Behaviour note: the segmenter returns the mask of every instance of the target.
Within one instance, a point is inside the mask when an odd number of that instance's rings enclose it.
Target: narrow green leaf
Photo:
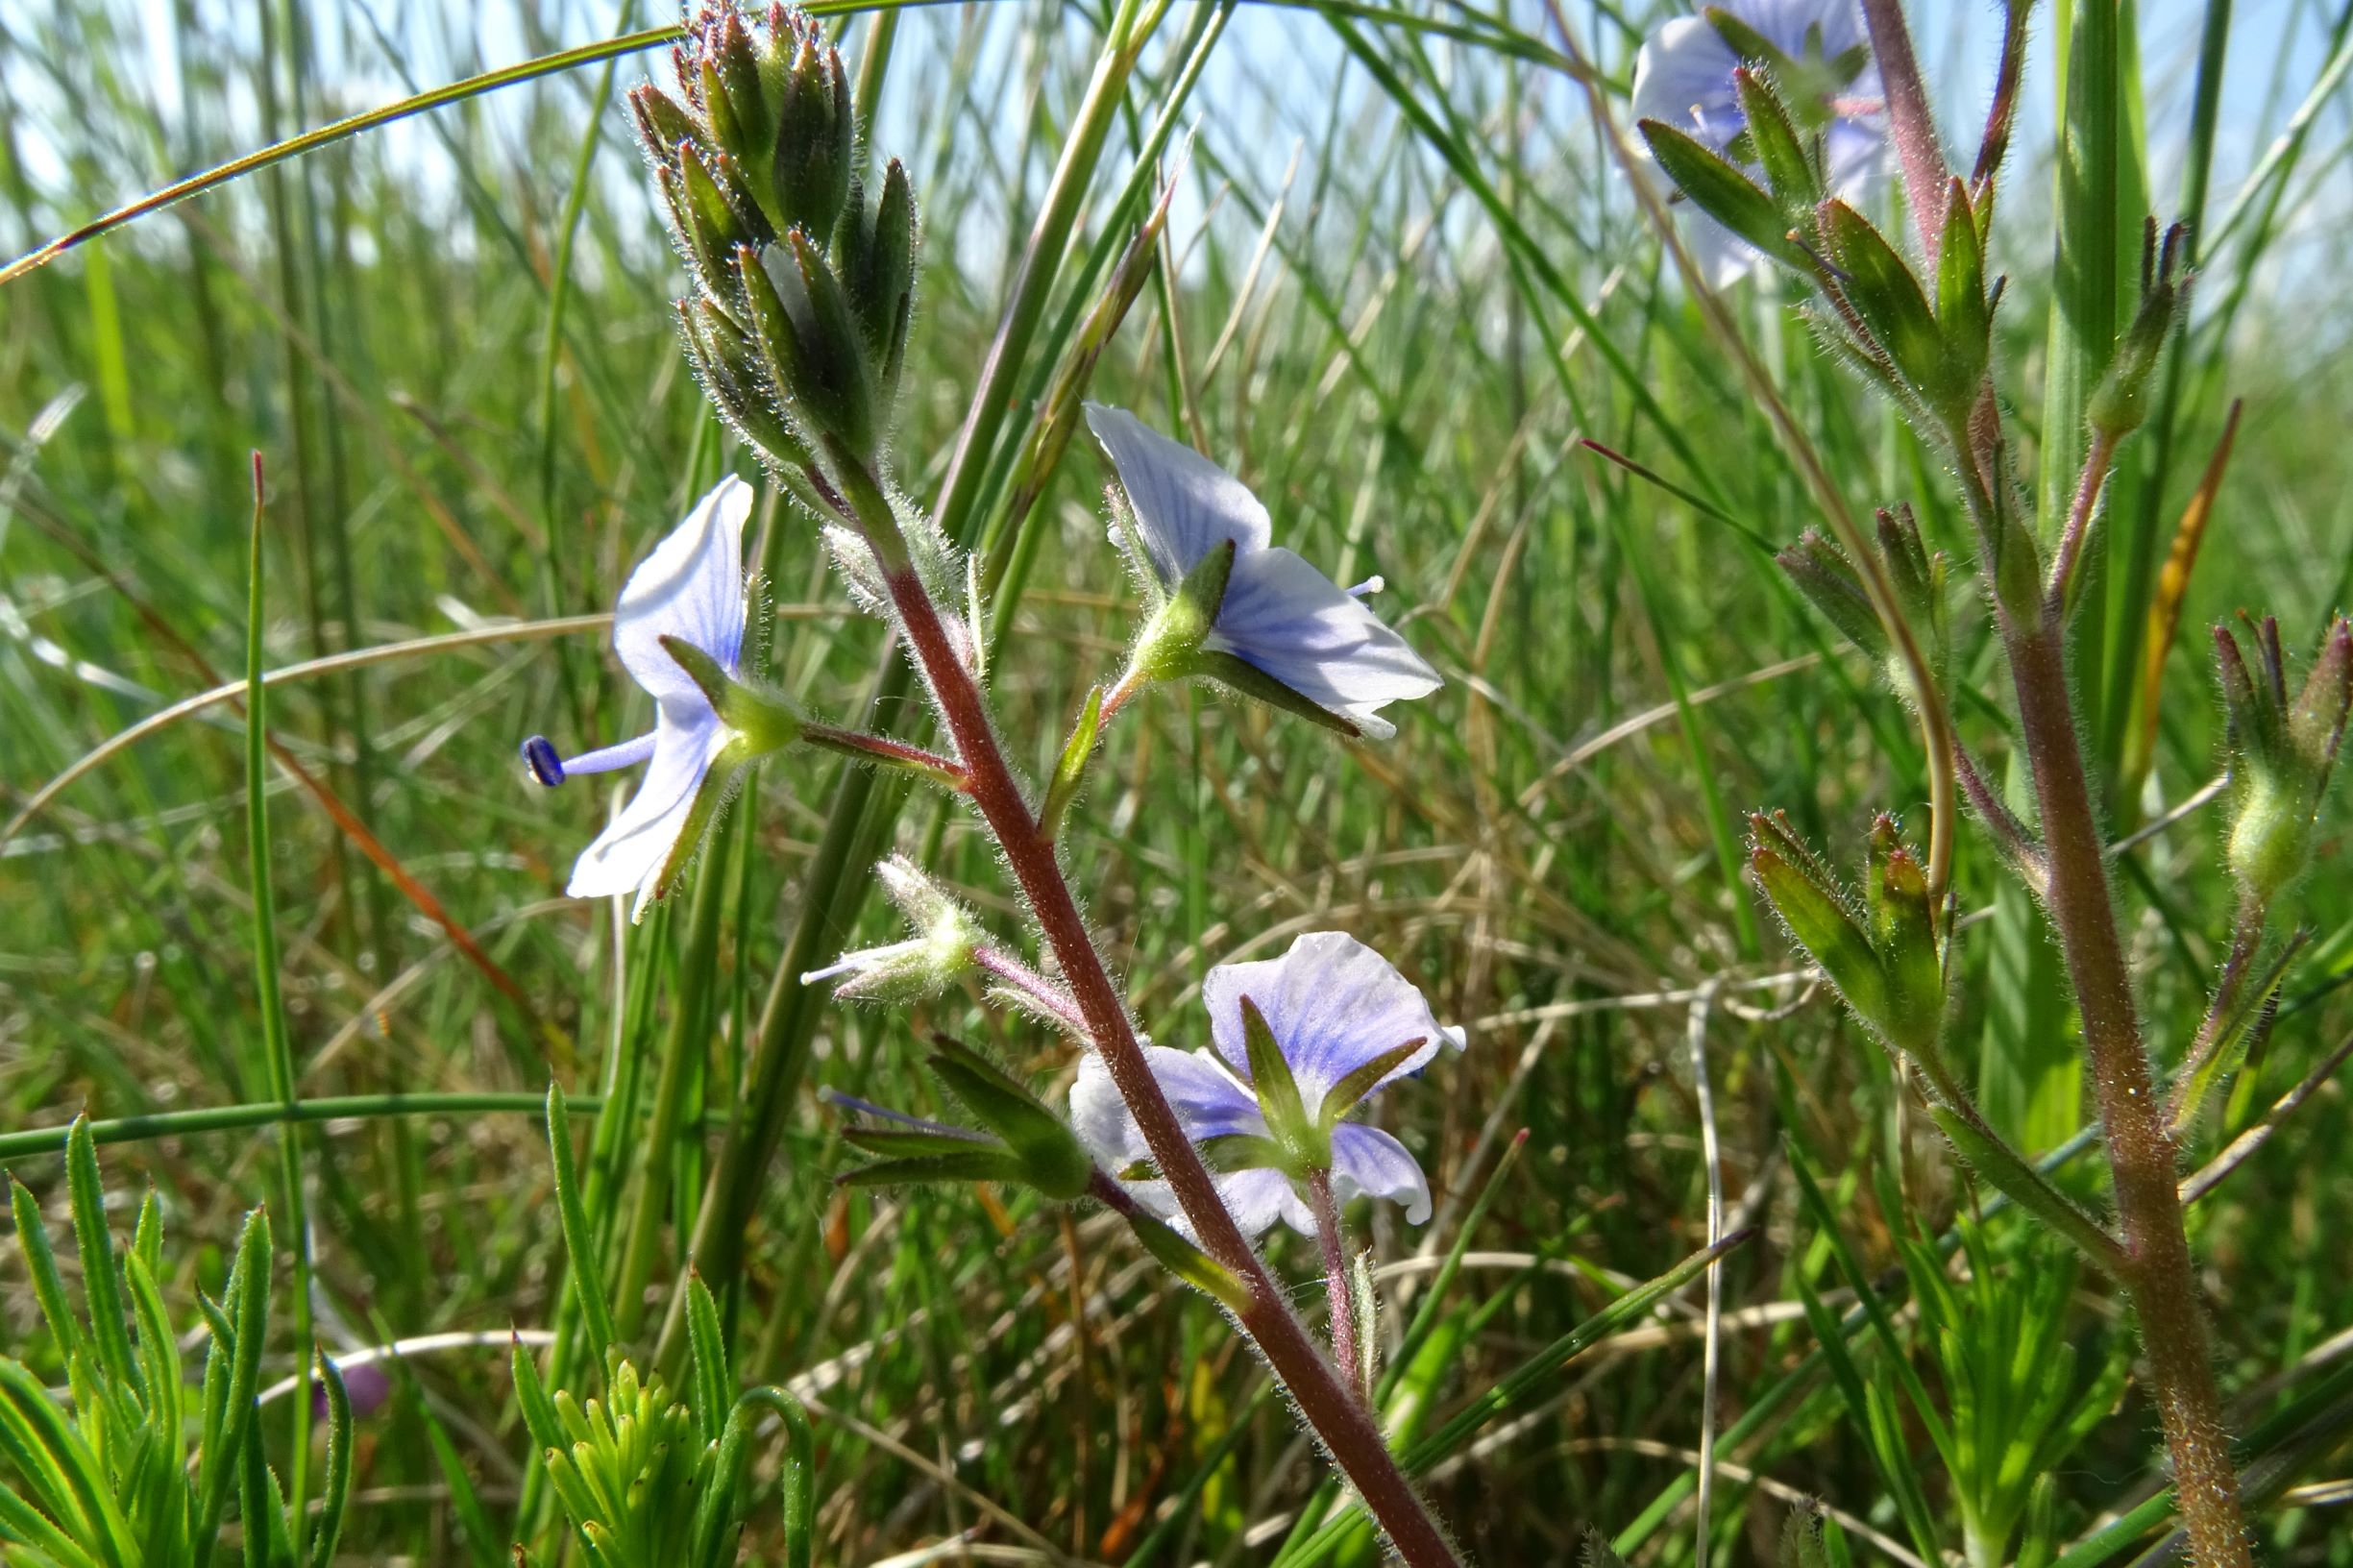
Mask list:
[[[568,1116],[561,1083],[551,1082],[548,1093],[546,1124],[562,1232],[566,1246],[575,1297],[595,1360],[601,1361],[615,1346],[614,1322],[604,1289],[595,1237],[582,1208],[575,1169]]]
[[[312,1360],[319,1386],[324,1390],[328,1410],[326,1469],[322,1481],[319,1512],[308,1528],[309,1546],[307,1558],[310,1568],[331,1568],[341,1531],[350,1492],[352,1474],[353,1410],[344,1379],[332,1360],[314,1346]],[[306,1389],[295,1397],[307,1397]]]

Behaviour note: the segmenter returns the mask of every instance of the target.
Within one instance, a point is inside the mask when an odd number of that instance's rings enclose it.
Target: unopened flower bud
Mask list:
[[[2314,824],[2341,742],[2348,706],[2353,706],[2353,629],[2341,616],[2332,625],[2321,650],[2292,704],[2289,698],[2276,622],[2268,617],[2252,628],[2259,659],[2250,667],[2228,627],[2216,627],[2217,655],[2225,708],[2234,814],[2226,852],[2232,871],[2247,894],[2265,903],[2294,883],[2309,864]]]
[[[1777,552],[1775,559],[1803,596],[1851,642],[1875,659],[1884,661],[1890,652],[1889,639],[1865,591],[1859,573],[1838,545],[1815,528],[1806,528],[1798,541]]]
[[[829,236],[843,211],[855,155],[856,128],[846,73],[838,52],[827,43],[816,24],[797,11],[780,12],[786,26],[773,37],[779,56],[779,95],[772,153],[773,199],[780,229],[797,228],[815,236]]]
[[[910,322],[918,243],[915,201],[903,166],[895,159],[888,163],[879,198],[870,207],[860,186],[854,184],[834,241],[833,257],[846,296],[876,371],[886,405],[895,398]]]
[[[2086,417],[2091,429],[2113,442],[2140,427],[2146,415],[2146,394],[2165,345],[2187,311],[2190,281],[2184,266],[2187,244],[2187,227],[2176,223],[2159,239],[2154,219],[2147,220],[2145,232],[2141,301],[2133,321],[2118,343],[2106,373],[2087,403]]]
[[[875,454],[876,389],[868,355],[840,282],[815,240],[797,229],[760,256],[758,264],[739,263],[755,335],[787,413],[812,449],[836,445],[851,459],[869,463]]]
[[[1891,1041],[1913,1055],[1932,1053],[1941,1032],[1946,999],[1945,979],[1925,874],[1916,854],[1903,843],[1894,819],[1882,813],[1875,820],[1871,834],[1867,894],[1872,938],[1885,980],[1887,1015],[1881,1025]]]

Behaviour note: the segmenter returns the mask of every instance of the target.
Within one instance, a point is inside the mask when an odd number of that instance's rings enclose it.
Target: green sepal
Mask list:
[[[643,151],[658,165],[675,174],[682,148],[691,156],[714,151],[704,127],[664,90],[648,82],[629,91],[627,101]]]
[[[907,1127],[845,1126],[840,1132],[844,1141],[860,1151],[880,1158],[902,1159],[961,1155],[996,1148],[994,1141],[960,1129],[942,1132]]]
[[[1326,1139],[1343,1116],[1393,1072],[1430,1044],[1426,1038],[1409,1041],[1360,1066],[1328,1090],[1316,1119]]]
[[[1205,644],[1222,605],[1239,546],[1229,537],[1208,551],[1149,618],[1131,653],[1122,685],[1179,680],[1197,672]]]
[[[1246,994],[1240,998],[1240,1014],[1252,1087],[1273,1140],[1285,1152],[1287,1168],[1296,1172],[1330,1166],[1330,1139],[1319,1119],[1311,1119],[1289,1063],[1254,999]]]
[[[1288,1169],[1290,1160],[1284,1146],[1272,1138],[1254,1134],[1220,1134],[1201,1140],[1197,1147],[1205,1164],[1214,1171],[1229,1173],[1251,1169]],[[1138,1166],[1120,1174],[1124,1180],[1151,1180],[1158,1174],[1148,1162],[1140,1162]]]
[[[1017,1158],[1002,1148],[972,1148],[966,1152],[883,1161],[844,1171],[835,1177],[836,1184],[847,1187],[869,1187],[989,1182],[1004,1185],[1024,1185],[1027,1172]]]
[[[1105,695],[1102,685],[1091,688],[1063,749],[1039,810],[1039,833],[1049,842],[1059,836],[1060,827],[1084,780],[1100,727],[1101,712]]]
[[[1809,277],[1818,270],[1811,257],[1788,236],[1791,226],[1775,200],[1729,161],[1684,132],[1660,120],[1645,119],[1638,126],[1657,161],[1679,190],[1701,209],[1758,250]]]
[[[1835,199],[1824,202],[1817,211],[1829,259],[1842,272],[1838,289],[1863,323],[1873,343],[1910,387],[1936,409],[1951,404],[1943,337],[1921,286],[1910,266],[1872,223],[1848,204]]]
[[[854,184],[834,241],[833,252],[845,291],[877,369],[886,404],[897,386],[910,319],[919,239],[914,196],[904,168],[895,158],[887,164],[878,197],[870,207],[861,188]]]
[[[1237,655],[1223,650],[1204,649],[1195,655],[1192,673],[1314,723],[1349,740],[1362,739],[1363,731],[1348,719],[1320,705]]]
[[[676,181],[677,194],[672,205],[674,216],[681,226],[681,237],[700,272],[705,289],[724,299],[731,293],[729,258],[738,246],[756,246],[761,238],[723,188],[721,171],[728,166],[723,152],[700,157],[683,142],[677,150]]]
[[[1874,1023],[1887,1017],[1889,996],[1876,953],[1833,879],[1804,848],[1784,819],[1752,814],[1751,864],[1761,890],[1793,937],[1817,963],[1854,1011]]]
[[[1054,1201],[1070,1201],[1088,1190],[1094,1169],[1092,1161],[1066,1122],[1037,1098],[1026,1087],[976,1052],[952,1040],[938,1038],[928,1063],[931,1071],[957,1099],[1004,1141],[1017,1164],[1019,1179]]]
[[[1138,1211],[1125,1213],[1130,1229],[1145,1251],[1171,1272],[1238,1314],[1247,1311],[1251,1302],[1248,1289],[1240,1279],[1170,1227],[1153,1216]]]
[[[1957,399],[1973,399],[1991,361],[1992,306],[1985,284],[1983,241],[1965,183],[1955,176],[1948,184],[1946,215],[1938,249],[1936,317],[1947,357],[1946,383]],[[1947,411],[1955,421],[1967,418],[1965,405]]]
[[[1796,227],[1827,194],[1822,168],[1771,83],[1757,71],[1744,65],[1734,70],[1733,81],[1744,119],[1749,147],[1765,175],[1770,193],[1779,205],[1784,230]]]
[[[660,645],[700,689],[724,725],[743,743],[742,761],[775,752],[798,742],[804,730],[800,720],[781,698],[728,674],[710,653],[686,639],[672,635],[659,637]]]

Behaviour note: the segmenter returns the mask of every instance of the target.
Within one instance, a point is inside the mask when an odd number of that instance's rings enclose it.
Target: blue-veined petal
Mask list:
[[[1369,737],[1383,739],[1394,734],[1394,726],[1375,712],[1390,701],[1421,698],[1443,684],[1437,674],[1398,633],[1380,621],[1360,600],[1292,551],[1277,547],[1238,555],[1208,647],[1232,652],[1321,707],[1346,717]]]
[[[1421,992],[1371,948],[1341,932],[1303,934],[1281,958],[1213,968],[1201,987],[1218,1053],[1236,1073],[1246,1077],[1248,1060],[1239,1002],[1245,994],[1257,1005],[1292,1071],[1309,1116],[1319,1115],[1329,1090],[1355,1070],[1415,1040],[1423,1046],[1380,1081],[1383,1085],[1426,1066],[1443,1044],[1462,1048],[1463,1035],[1439,1025]]]
[[[656,891],[663,871],[692,817],[696,797],[727,734],[706,702],[699,713],[674,719],[667,704],[659,711],[650,763],[629,802],[578,859],[566,893],[573,897],[608,896],[635,891],[632,919],[639,918]]]
[[[1090,403],[1085,408],[1091,429],[1109,454],[1133,509],[1137,530],[1149,560],[1144,564],[1164,590],[1172,590],[1211,549],[1231,538],[1242,556],[1268,546],[1271,528],[1265,508],[1242,482],[1195,451],[1148,429],[1126,410]]]
[[[731,675],[737,672],[746,614],[741,535],[752,504],[752,488],[731,475],[713,488],[632,573],[616,604],[613,638],[617,654],[634,681],[655,698],[666,712],[710,711],[707,698],[661,645],[662,637],[677,637],[705,651]]]
[[[1354,1122],[1341,1122],[1333,1131],[1333,1169],[1336,1198],[1341,1202],[1360,1192],[1372,1197],[1389,1199],[1405,1206],[1408,1224],[1422,1225],[1430,1218],[1432,1204],[1427,1179],[1417,1162],[1399,1140],[1383,1130]]]

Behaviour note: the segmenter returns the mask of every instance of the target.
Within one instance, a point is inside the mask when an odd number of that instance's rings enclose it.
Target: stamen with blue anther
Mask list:
[[[544,787],[553,788],[562,783],[566,775],[563,764],[551,743],[544,736],[534,735],[522,744],[521,755],[533,779]]]

